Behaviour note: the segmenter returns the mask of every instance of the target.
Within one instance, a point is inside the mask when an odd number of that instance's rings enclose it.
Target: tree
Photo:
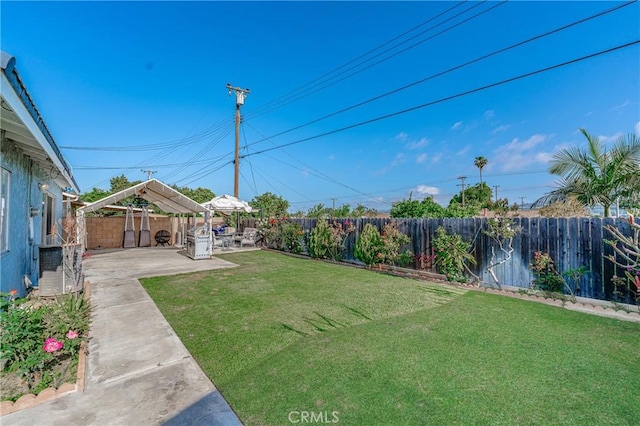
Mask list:
[[[350,205],[346,204],[343,204],[343,205],[337,208],[333,209],[331,209],[331,213],[332,217],[340,218],[349,217],[350,211]]]
[[[378,213],[376,209],[367,207],[361,204],[359,204],[350,212],[350,217],[356,218],[361,217],[376,217]]]
[[[215,197],[215,193],[209,189],[200,187],[193,189],[186,187],[179,187],[176,185],[172,185],[172,188],[200,204],[210,201],[211,199]]]
[[[91,203],[99,200],[106,197],[112,193],[109,191],[107,191],[94,187],[91,191],[83,193],[80,197],[82,201],[89,203]]]
[[[329,209],[324,206],[324,204],[320,203],[315,205],[308,210],[306,214],[306,217],[311,218],[315,218],[319,219],[321,218],[325,218],[329,216],[328,211]]]
[[[586,209],[583,204],[578,201],[575,197],[570,196],[564,201],[560,201],[541,208],[540,207],[539,212],[542,217],[582,217],[589,216],[589,213]]]
[[[564,149],[554,155],[549,168],[550,173],[562,177],[558,184],[558,188],[546,194],[535,202],[533,206],[543,206],[566,200],[572,195],[583,205],[591,207],[602,204],[605,218],[610,215],[610,206],[619,199],[629,197],[640,190],[640,138],[633,134],[621,136],[609,151],[598,138],[589,134],[585,129],[579,129],[587,140],[586,150],[576,146]]]
[[[111,193],[116,193],[137,184],[143,182],[140,180],[130,182],[127,177],[123,174],[119,175],[121,176],[117,176],[110,179],[110,187]]]
[[[445,217],[445,209],[437,203],[432,198],[428,197],[421,201],[409,199],[410,200],[404,200],[393,203],[390,213],[391,218],[412,218],[431,217],[438,218]]]
[[[487,165],[488,161],[485,157],[481,156],[477,156],[474,161],[474,165],[479,169],[480,177],[480,183],[483,184],[482,173],[483,168]]]
[[[265,217],[285,217],[289,206],[289,202],[281,197],[270,192],[263,193],[264,194],[254,197],[249,203],[252,207],[261,210],[257,214],[261,214]]]
[[[465,204],[474,205],[474,204],[479,208],[490,207],[492,192],[490,187],[485,183],[481,183],[472,186],[468,186],[465,190]],[[462,191],[452,197],[449,204],[462,204]]]

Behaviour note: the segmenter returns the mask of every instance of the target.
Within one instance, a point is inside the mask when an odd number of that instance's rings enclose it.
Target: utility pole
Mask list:
[[[520,197],[521,199],[521,210],[524,210],[524,199],[527,198],[522,196]]]
[[[462,187],[462,193],[461,191],[462,197],[462,206],[464,209],[465,205],[465,195],[464,191],[465,189],[465,185],[464,180],[468,178],[465,176],[460,176],[456,178],[461,180],[461,184],[457,185]]]
[[[239,164],[240,156],[239,158],[240,140],[240,120],[241,122],[240,108],[244,103],[246,95],[249,94],[249,89],[243,89],[238,87],[234,87],[227,83],[226,87],[228,90],[230,96],[234,91],[236,95],[235,129],[235,155],[234,166],[235,164],[234,173],[234,195],[237,199],[239,192]]]
[[[140,171],[147,174],[147,180],[151,180],[152,175],[158,172],[156,171],[140,169],[142,170]]]
[[[495,202],[499,201],[498,200],[498,189],[499,185],[494,185],[493,188],[494,186],[495,194]]]

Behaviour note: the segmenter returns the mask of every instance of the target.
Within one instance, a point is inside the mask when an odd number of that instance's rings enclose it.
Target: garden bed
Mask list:
[[[2,372],[0,379],[1,405],[3,415],[42,403],[83,389],[86,364],[86,344],[90,312],[88,283],[85,283],[84,295],[67,295],[48,300],[39,298],[34,294],[27,300],[11,300],[11,305],[2,315]]]

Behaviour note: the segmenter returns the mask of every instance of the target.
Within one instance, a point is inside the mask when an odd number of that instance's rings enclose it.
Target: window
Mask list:
[[[1,167],[0,184],[0,252],[4,252],[9,250],[9,207],[10,181],[11,173],[7,170]]]
[[[42,213],[43,217],[42,222],[42,243],[45,245],[55,245],[58,241],[58,233],[54,225],[56,224],[55,219],[55,198],[46,192],[43,192],[43,204]]]

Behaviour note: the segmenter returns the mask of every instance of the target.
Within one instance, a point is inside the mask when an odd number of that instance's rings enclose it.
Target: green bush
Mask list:
[[[342,255],[344,248],[344,242],[347,236],[353,231],[353,227],[350,225],[349,221],[345,221],[344,225],[335,221],[331,224],[324,220],[318,220],[316,225],[311,231],[309,237],[309,253],[311,257],[318,258],[323,258],[338,261],[342,259]]]
[[[556,270],[553,261],[549,255],[549,254],[542,252],[535,252],[533,261],[530,266],[536,276],[532,284],[534,289],[549,292],[562,293],[565,282],[561,275]]]
[[[282,223],[282,241],[283,245],[282,250],[293,253],[298,254],[302,253],[304,249],[304,232],[300,224],[290,222]]]
[[[466,282],[466,278],[464,272],[467,262],[474,264],[476,263],[475,258],[469,253],[470,243],[464,241],[459,234],[455,234],[449,235],[443,227],[439,227],[436,231],[436,236],[433,241],[435,253],[435,264],[439,267],[440,273],[445,274],[448,281]]]
[[[369,266],[371,266],[382,261],[382,239],[377,227],[369,223],[367,223],[360,234],[354,248],[354,257]]]
[[[382,261],[385,263],[390,265],[405,266],[413,261],[413,256],[412,252],[408,250],[401,252],[402,246],[410,243],[410,238],[406,235],[400,232],[392,222],[384,226],[382,237]]]

